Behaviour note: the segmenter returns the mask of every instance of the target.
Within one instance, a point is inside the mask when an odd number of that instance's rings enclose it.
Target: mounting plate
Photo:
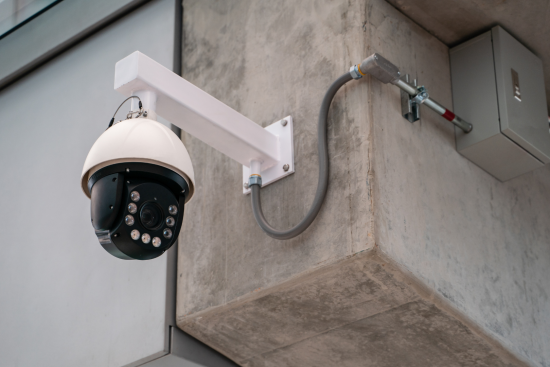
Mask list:
[[[420,119],[420,103],[417,102],[414,97],[411,97],[408,93],[401,89],[401,100],[402,116],[410,122],[413,123]],[[417,86],[417,80],[415,79],[411,82],[409,74],[406,74],[400,78],[407,83]]]
[[[293,123],[292,116],[288,116],[266,127],[265,129],[276,136],[277,136],[280,144],[279,163],[261,172],[262,180],[262,186],[266,186],[283,178],[295,172],[294,163],[293,134]],[[244,184],[248,182],[250,174],[250,168],[243,165],[243,194],[249,194],[252,190],[244,188]],[[289,168],[286,172],[283,167],[288,164]],[[286,120],[286,125],[283,125],[283,120]]]

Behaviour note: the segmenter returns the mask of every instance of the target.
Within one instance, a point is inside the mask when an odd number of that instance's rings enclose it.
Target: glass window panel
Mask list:
[[[0,0],[0,39],[2,38],[18,27],[29,21],[34,17],[47,10],[57,3],[58,3],[62,0]]]

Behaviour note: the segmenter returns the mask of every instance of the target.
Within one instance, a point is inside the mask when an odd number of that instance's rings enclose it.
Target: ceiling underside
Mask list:
[[[178,324],[184,331],[226,355],[244,367],[394,367],[398,366],[417,367],[520,367],[527,366],[486,336],[451,309],[421,283],[375,251],[370,250],[294,278],[275,287],[252,293],[245,298],[222,307],[215,307],[189,316]]]
[[[495,25],[500,25],[507,31],[542,59],[544,68],[547,104],[550,107],[550,0],[413,0],[385,0],[399,10],[448,46],[453,47],[488,30]]]

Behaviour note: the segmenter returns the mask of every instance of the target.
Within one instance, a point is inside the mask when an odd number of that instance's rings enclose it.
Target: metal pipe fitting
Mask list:
[[[416,87],[407,83],[402,80],[398,80],[396,83],[392,83],[411,95],[415,97],[418,102],[428,107],[461,129],[466,133],[471,132],[473,128],[472,124],[465,121],[443,106],[430,97],[426,92],[424,87]],[[426,94],[426,96],[422,96],[422,92]]]
[[[413,97],[417,95],[418,93],[417,87],[410,84],[400,79],[399,79],[391,83],[406,92]]]
[[[362,61],[358,68],[362,75],[369,74],[373,76],[379,80],[384,83],[392,83],[400,78],[400,74],[399,70],[396,66],[380,55],[375,53]]]
[[[349,72],[353,79],[358,80],[356,79],[361,79],[364,74],[361,74],[360,70],[359,69],[359,65],[352,65]]]
[[[423,86],[421,87],[416,87],[400,79],[393,82],[392,83],[415,98],[418,102],[428,107],[433,110],[446,119],[461,129],[466,133],[472,132],[473,126],[471,123],[465,121],[443,106],[430,97]],[[422,93],[427,94],[423,97]]]
[[[262,179],[260,175],[254,174],[249,177],[249,179],[248,186],[250,187],[253,185],[259,185],[261,188],[262,184]]]
[[[458,116],[457,116],[451,111],[447,109],[443,106],[434,100],[429,98],[422,103],[441,115],[443,117],[461,129],[466,133],[472,132],[473,125],[463,120]]]
[[[357,72],[363,75],[368,73],[383,83],[390,83],[395,85],[416,99],[417,102],[422,104],[437,112],[446,119],[461,129],[467,134],[472,130],[473,126],[456,115],[451,111],[442,106],[431,98],[423,86],[419,87],[414,86],[400,79],[400,73],[397,67],[379,54],[375,53],[365,59],[361,64],[357,66]],[[350,74],[353,74],[350,69]]]

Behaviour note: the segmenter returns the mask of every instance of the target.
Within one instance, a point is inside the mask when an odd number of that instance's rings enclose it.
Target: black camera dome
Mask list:
[[[157,165],[144,163],[121,163],[105,167],[95,172],[88,181],[88,188],[91,194],[91,218],[93,227],[101,245],[112,255],[122,259],[133,259],[146,260],[155,258],[161,255],[175,243],[183,222],[184,207],[189,188],[185,179],[171,170]]]

